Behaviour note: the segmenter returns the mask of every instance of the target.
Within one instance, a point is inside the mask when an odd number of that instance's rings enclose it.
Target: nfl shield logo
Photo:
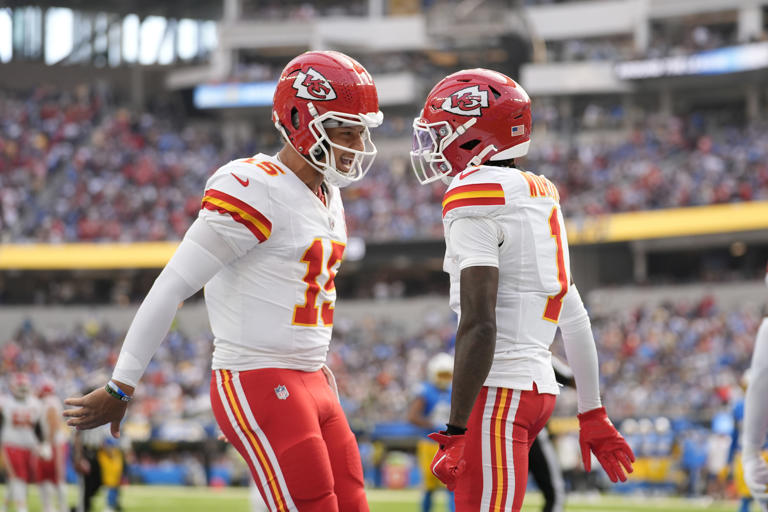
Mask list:
[[[275,388],[274,388],[276,396],[281,400],[285,400],[289,397],[289,393],[287,389],[284,385],[280,385]]]

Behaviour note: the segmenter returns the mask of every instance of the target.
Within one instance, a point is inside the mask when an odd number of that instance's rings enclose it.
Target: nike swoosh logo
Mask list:
[[[432,474],[436,477],[439,478],[439,477],[435,472],[435,468],[440,464],[441,464],[446,457],[446,455],[443,455],[438,461],[432,464],[430,469],[431,469]]]
[[[233,173],[230,173],[242,186],[247,187],[249,184],[249,178],[247,178],[244,180],[239,177]]]
[[[480,168],[477,168],[470,171],[464,171],[460,174],[459,179],[461,180],[476,172],[480,170]]]

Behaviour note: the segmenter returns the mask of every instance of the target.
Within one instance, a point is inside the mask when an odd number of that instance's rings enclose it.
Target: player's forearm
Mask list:
[[[409,407],[407,417],[409,422],[414,425],[419,427],[428,428],[432,427],[432,424],[427,417],[425,417],[423,413],[425,406],[425,402],[423,398],[419,397],[412,401]]]
[[[175,271],[166,267],[158,278],[139,308],[127,333],[113,375],[113,379],[122,383],[135,387],[146,367],[167,333],[175,315],[179,304],[193,294],[196,290],[191,289]],[[128,394],[127,389],[122,390]]]
[[[460,297],[461,317],[457,332],[455,352],[451,404],[450,425],[465,428],[476,399],[487,377],[493,362],[496,339],[496,304],[498,288],[498,268],[491,266],[470,266],[461,270],[460,279]]]
[[[564,300],[564,306],[559,325],[563,339],[567,359],[573,373],[573,377],[576,384],[578,401],[578,412],[582,413],[600,407],[601,403],[599,392],[599,369],[597,352],[589,318],[580,296],[576,287],[572,285]]]
[[[768,409],[764,406],[765,398],[768,394],[768,317],[762,323],[757,333],[752,359],[749,382],[746,393],[744,415],[744,449],[745,455],[749,453],[759,453],[766,440],[768,433]]]
[[[454,371],[452,388],[450,424],[462,428],[466,427],[475,401],[487,377],[491,367],[495,349],[496,327],[495,319],[472,323],[468,325],[460,324],[456,341]]]
[[[237,257],[233,251],[202,219],[197,219],[190,228],[171,259],[153,285],[140,307],[128,331],[113,374],[113,380],[134,388],[168,331],[178,308],[179,304],[198,291],[226,265]],[[119,386],[126,394],[131,394],[128,389]]]

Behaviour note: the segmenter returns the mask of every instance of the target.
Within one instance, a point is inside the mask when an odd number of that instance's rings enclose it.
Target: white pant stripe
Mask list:
[[[222,376],[222,370],[215,371],[217,388],[220,400],[228,417],[230,423],[237,434],[247,453],[251,463],[256,469],[261,486],[266,490],[267,504],[270,510],[274,510],[276,506],[273,495],[269,490],[269,484],[259,460],[254,452],[250,442],[237,421],[231,407],[226,393],[223,387]]]
[[[250,408],[245,406],[247,399],[239,377],[239,373],[236,373],[233,379],[234,386],[246,418],[251,429],[257,435],[266,455],[270,461],[273,468],[282,494],[287,506],[290,511],[298,511],[291,497],[277,458],[265,434],[258,424]]]
[[[490,511],[493,480],[491,457],[492,446],[490,441],[491,437],[491,419],[493,414],[497,391],[496,387],[490,387],[488,390],[482,418],[482,438],[481,443],[482,461],[483,487],[480,511],[485,512]]]
[[[511,509],[514,499],[516,489],[515,468],[513,449],[513,431],[514,421],[518,410],[521,397],[521,390],[514,390],[512,396],[509,410],[505,427],[505,433],[506,445],[505,445],[507,465],[507,473],[506,477],[508,481],[508,486],[506,500],[506,506]]]

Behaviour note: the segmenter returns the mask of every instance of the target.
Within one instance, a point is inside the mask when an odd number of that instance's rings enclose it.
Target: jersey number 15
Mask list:
[[[318,238],[313,241],[300,260],[306,264],[307,271],[303,279],[307,286],[304,298],[304,303],[294,306],[293,325],[310,326],[318,326],[321,320],[323,326],[332,326],[334,309],[333,304],[329,301],[325,301],[318,308],[317,299],[320,292],[320,284],[318,280],[326,269],[327,277],[323,289],[328,292],[335,290],[335,270],[342,258],[346,244],[331,240],[331,249],[325,261],[325,252],[322,240]]]

